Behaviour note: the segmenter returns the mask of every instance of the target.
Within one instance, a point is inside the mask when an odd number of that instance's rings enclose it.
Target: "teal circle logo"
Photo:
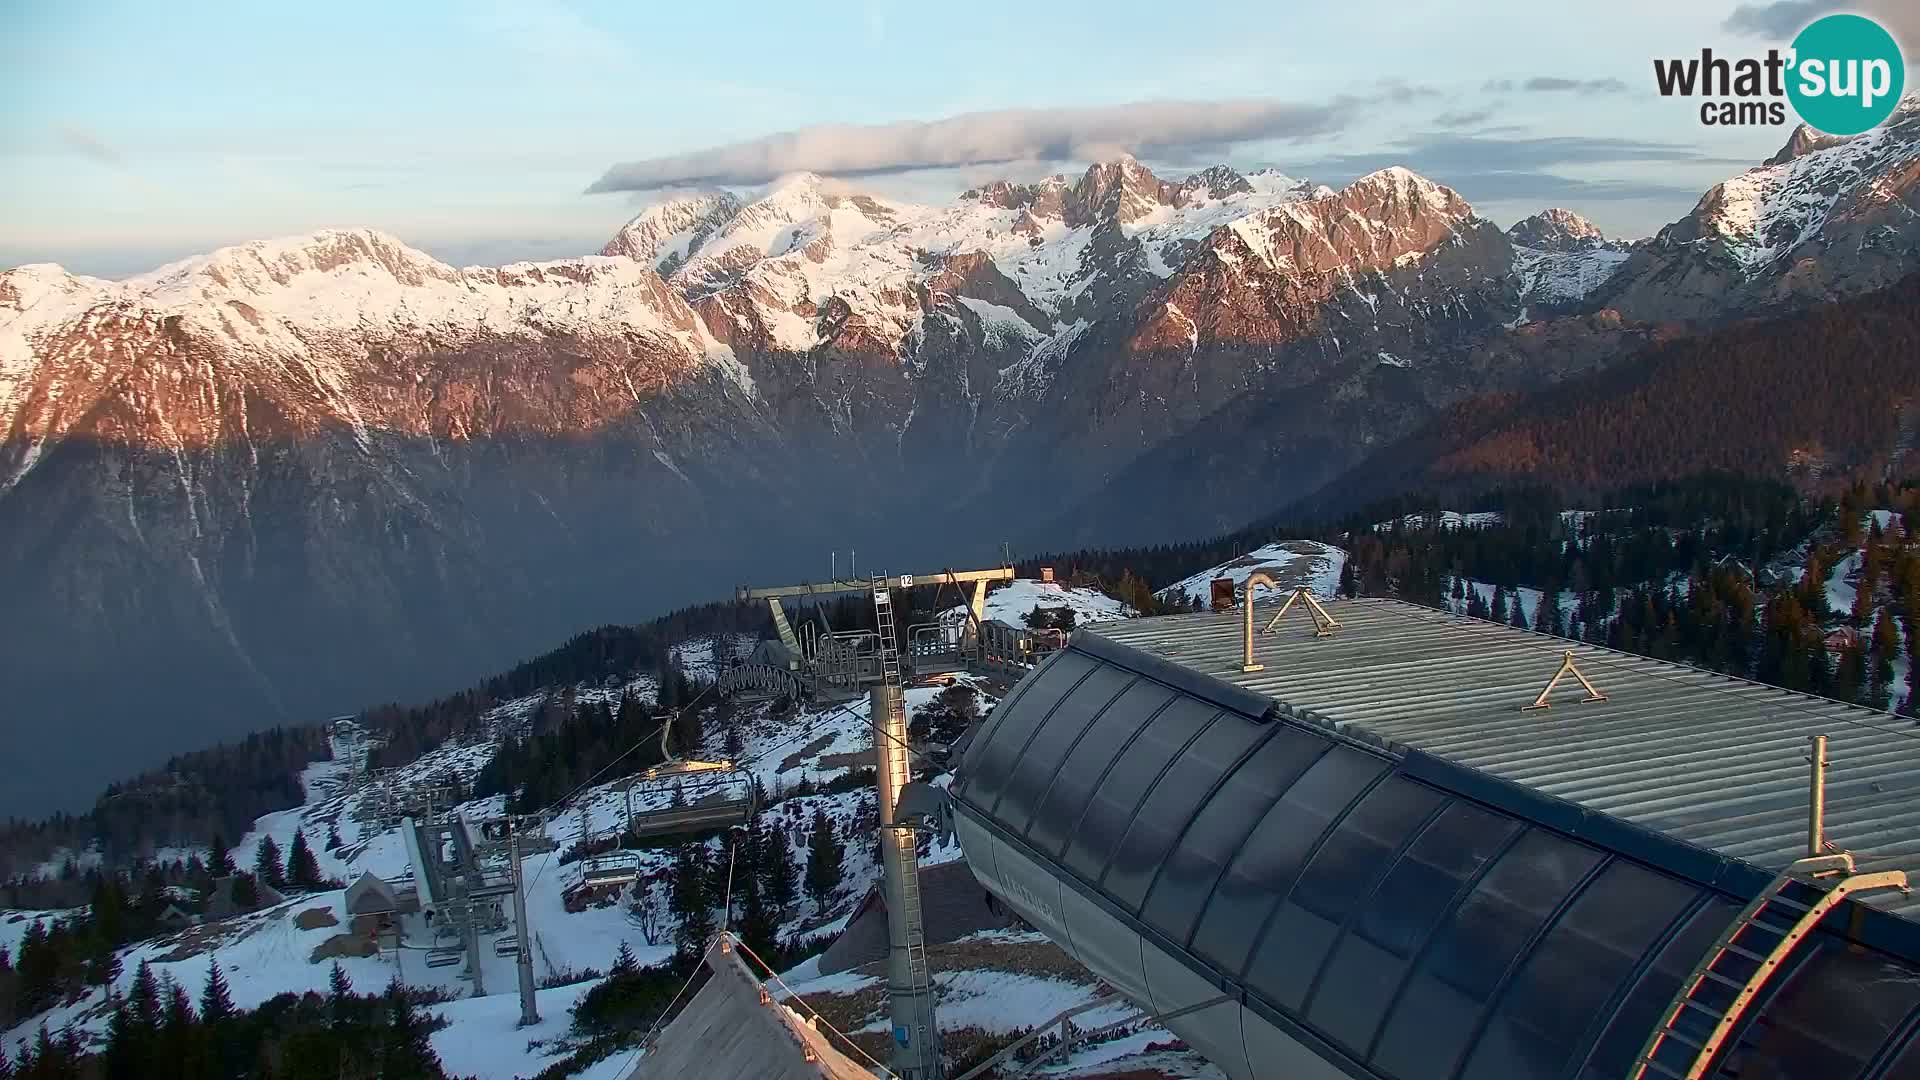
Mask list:
[[[1831,135],[1850,136],[1870,130],[1890,116],[1904,91],[1904,63],[1899,45],[1889,33],[1872,19],[1852,14],[1830,14],[1807,25],[1793,41],[1792,71],[1788,79],[1787,94],[1800,117],[1813,128]]]

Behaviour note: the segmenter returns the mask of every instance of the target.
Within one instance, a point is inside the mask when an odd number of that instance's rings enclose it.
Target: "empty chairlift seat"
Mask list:
[[[518,941],[516,935],[508,934],[495,938],[493,944],[493,950],[496,956],[505,957],[517,957],[519,952]]]
[[[429,949],[426,956],[426,965],[430,968],[438,968],[452,966],[461,963],[464,957],[464,950],[457,947],[444,947]]]
[[[660,726],[660,748],[665,761],[636,775],[627,786],[627,831],[637,840],[724,828],[744,824],[751,817],[755,803],[754,775],[730,761],[687,760],[674,753],[669,743],[674,723],[670,715]]]
[[[584,858],[581,864],[581,885],[589,887],[602,887],[627,884],[637,880],[640,868],[640,856],[637,852],[618,851]]]

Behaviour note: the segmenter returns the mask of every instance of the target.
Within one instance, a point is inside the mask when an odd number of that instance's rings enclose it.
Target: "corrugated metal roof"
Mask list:
[[[1861,870],[1900,868],[1920,878],[1920,729],[1904,718],[1695,669],[1389,600],[1360,599],[1328,605],[1343,628],[1331,637],[1315,637],[1305,611],[1294,611],[1273,633],[1256,635],[1257,673],[1241,671],[1242,625],[1238,611],[1142,618],[1082,629],[1270,697],[1294,716],[1395,748],[1414,748],[1777,872],[1804,854],[1808,821],[1808,736],[1829,735],[1826,835],[1831,843],[1854,852]],[[1609,699],[1583,704],[1584,692],[1571,676],[1560,683],[1551,709],[1523,711],[1550,679],[1569,648],[1579,668]],[[1920,919],[1920,896],[1887,892],[1861,897],[1868,903]],[[1257,629],[1279,606],[1256,604]]]

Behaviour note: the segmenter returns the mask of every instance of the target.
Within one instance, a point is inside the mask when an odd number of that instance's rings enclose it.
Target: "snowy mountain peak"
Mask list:
[[[1131,156],[1122,156],[1116,159],[1092,164],[1072,190],[1072,203],[1083,220],[1114,218],[1123,223],[1131,223],[1149,215],[1158,207],[1177,205],[1180,189],[1163,181],[1149,169]]]
[[[1179,185],[1183,202],[1204,198],[1221,199],[1236,194],[1248,194],[1254,192],[1254,188],[1247,178],[1226,165],[1216,165],[1190,175]]]
[[[1573,211],[1558,207],[1546,209],[1516,223],[1506,231],[1509,239],[1514,244],[1543,251],[1566,252],[1592,249],[1606,244],[1606,238],[1599,227]]]
[[[460,272],[384,232],[369,228],[323,229],[310,234],[278,238],[218,249],[208,254],[184,259],[127,281],[126,285],[140,292],[167,298],[177,292],[261,295],[288,287],[300,279],[352,275],[382,277],[402,286],[420,286],[433,281],[448,282],[458,281]]]
[[[652,265],[658,272],[669,274],[699,249],[709,236],[739,212],[743,205],[739,197],[723,190],[670,199],[650,206],[628,222],[602,250],[603,255],[622,256]]]
[[[1775,159],[1709,189],[1689,216],[1661,231],[1657,243],[1670,246],[1704,244],[1719,246],[1748,276],[1819,236],[1830,222],[1860,222],[1890,214],[1904,221],[1913,215],[1900,205],[1912,199],[1920,183],[1920,96],[1909,95],[1884,125],[1855,137],[1838,139],[1799,129]]]

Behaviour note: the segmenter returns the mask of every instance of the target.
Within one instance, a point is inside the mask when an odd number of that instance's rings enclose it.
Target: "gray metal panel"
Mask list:
[[[1352,1080],[1348,1074],[1250,1009],[1240,1006],[1245,1054],[1256,1080]]]
[[[1082,629],[1271,697],[1289,714],[1387,747],[1411,747],[1757,865],[1778,871],[1804,851],[1806,828],[1806,738],[1815,733],[1829,735],[1827,834],[1832,843],[1857,852],[1862,870],[1899,868],[1920,875],[1920,734],[1903,718],[1725,676],[1387,600],[1363,599],[1329,605],[1344,627],[1332,637],[1313,637],[1303,620],[1256,637],[1256,658],[1266,670],[1241,672],[1241,620],[1236,613],[1202,613],[1116,621]],[[1524,711],[1570,648],[1579,667],[1610,699],[1582,704],[1578,685],[1564,680],[1550,710]],[[1866,896],[1863,902],[1920,916],[1920,896],[1888,892]],[[1262,604],[1255,616],[1260,625],[1277,606]]]
[[[1149,997],[1142,959],[1143,943],[1140,937],[1075,890],[1068,888],[1061,891],[1062,908],[1069,928],[1075,956],[1085,966],[1135,1001],[1146,1002]]]
[[[1241,1026],[1241,1008],[1237,1000],[1230,998],[1164,1022],[1167,1026],[1235,1080],[1250,1080],[1253,1074],[1248,1064]],[[1153,1010],[1160,1015],[1222,997],[1222,989],[1202,979],[1179,961],[1156,948],[1147,947],[1142,954]]]

